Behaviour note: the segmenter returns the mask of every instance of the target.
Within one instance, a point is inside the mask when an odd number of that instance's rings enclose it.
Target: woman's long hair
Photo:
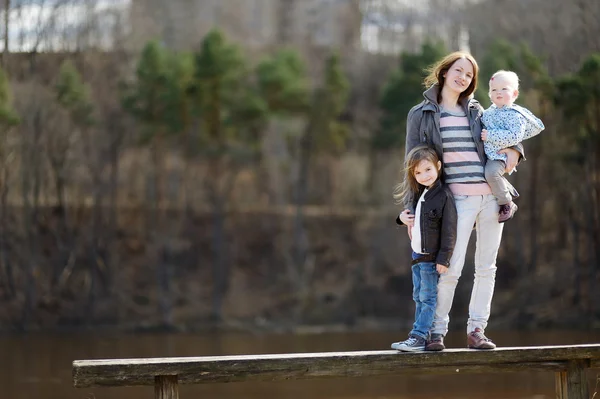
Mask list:
[[[428,88],[435,84],[438,84],[440,88],[440,94],[445,82],[444,75],[458,59],[466,59],[473,65],[473,78],[467,89],[459,95],[459,102],[464,99],[470,97],[475,91],[477,87],[478,81],[479,68],[477,63],[473,56],[466,52],[459,51],[449,54],[431,66],[428,70],[428,74],[424,80],[424,86]],[[438,97],[438,103],[440,100]]]
[[[439,161],[439,158],[435,150],[430,147],[423,145],[419,145],[411,150],[406,157],[404,164],[404,177],[403,182],[397,185],[394,189],[393,196],[395,203],[404,206],[409,206],[413,204],[415,198],[421,190],[421,186],[417,181],[414,175],[415,168],[423,160],[427,160],[437,167]],[[441,174],[441,170],[438,174],[438,179]]]

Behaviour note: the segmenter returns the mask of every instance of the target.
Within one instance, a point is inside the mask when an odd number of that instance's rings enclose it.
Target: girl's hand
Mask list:
[[[481,136],[482,141],[486,141],[488,136],[488,132],[487,129],[482,129]]]
[[[414,223],[414,215],[411,214],[410,210],[407,209],[402,212],[399,215],[400,220],[409,228],[409,230],[413,227]]]
[[[440,264],[436,264],[436,269],[439,274],[443,274],[447,273],[448,269],[448,267],[444,265]]]
[[[516,150],[512,148],[505,148],[497,152],[501,155],[503,153],[507,155],[507,160],[505,169],[506,173],[511,173],[515,168],[518,162],[520,155],[520,153]]]

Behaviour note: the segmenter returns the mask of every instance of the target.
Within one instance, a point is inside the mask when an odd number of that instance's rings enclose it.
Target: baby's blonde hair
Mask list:
[[[492,81],[496,79],[505,79],[514,90],[518,90],[519,88],[519,78],[517,74],[515,72],[511,71],[504,70],[500,70],[496,72],[495,72],[490,79],[489,84],[490,87],[492,82]],[[491,90],[490,93],[491,95]]]

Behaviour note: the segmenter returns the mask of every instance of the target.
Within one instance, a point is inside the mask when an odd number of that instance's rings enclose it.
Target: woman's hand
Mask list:
[[[404,211],[399,214],[399,217],[402,222],[403,223],[409,227],[409,230],[413,227],[414,223],[414,215],[412,215],[410,210],[406,209]]]
[[[488,136],[488,132],[487,129],[482,129],[481,136],[482,141],[486,141]]]
[[[448,269],[448,267],[444,265],[440,264],[436,264],[436,269],[439,274],[443,274],[447,273]]]
[[[520,153],[516,150],[512,148],[506,148],[499,151],[497,152],[500,154],[506,154],[507,156],[506,168],[505,169],[506,173],[511,173],[515,168],[518,162],[520,155]]]

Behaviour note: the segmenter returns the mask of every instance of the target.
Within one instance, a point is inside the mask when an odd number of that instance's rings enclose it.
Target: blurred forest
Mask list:
[[[488,107],[487,81],[496,69],[514,69],[522,79],[519,102],[544,120],[546,131],[524,143],[527,159],[510,178],[521,194],[516,218],[506,224],[500,252],[491,326],[507,328],[598,328],[600,324],[600,3],[596,0],[439,0],[333,0],[5,0],[1,14],[3,50],[0,89],[0,330],[45,330],[86,327],[138,329],[201,329],[206,327],[283,329],[303,325],[332,325],[372,328],[409,323],[412,318],[410,256],[407,233],[393,224],[399,208],[392,203],[392,189],[400,177],[407,110],[422,99],[424,69],[451,50],[471,50],[482,68],[476,98]],[[472,259],[470,255],[455,300],[453,322],[464,323],[472,282]]]

